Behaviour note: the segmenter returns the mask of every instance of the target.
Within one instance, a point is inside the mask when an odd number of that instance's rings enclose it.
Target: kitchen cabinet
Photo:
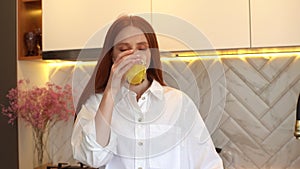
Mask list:
[[[222,49],[228,49],[260,47],[295,46],[300,45],[300,25],[298,17],[300,14],[300,1],[296,0],[279,0],[275,1],[267,0],[262,1],[256,0],[229,0],[225,1],[219,0],[166,0],[162,1],[158,0],[146,0],[142,2],[137,0],[119,1],[115,0],[107,1],[91,0],[87,1],[79,0],[53,0],[49,1],[43,1],[42,5],[43,35],[43,52],[49,51],[70,50],[86,48],[97,48],[102,46],[107,29],[109,24],[122,14],[137,14],[148,13],[148,20],[153,26],[158,35],[159,44],[162,51],[195,50]],[[181,23],[185,23],[184,27]]]
[[[252,43],[252,47],[266,47],[289,46],[300,46],[300,1],[298,0],[250,0],[251,12],[251,21]]]
[[[19,60],[23,60],[40,59],[41,57],[40,52],[41,54],[41,45],[37,45],[37,44],[41,44],[39,41],[41,33],[42,25],[42,14],[41,10],[42,6],[41,4],[41,0],[17,0],[17,7],[18,11],[17,20],[17,41],[18,51],[17,55]],[[34,38],[33,37],[29,37],[27,38],[31,40],[26,43],[25,38],[25,34],[29,32],[33,32]],[[27,48],[31,48],[33,52],[28,52]],[[27,46],[32,46],[30,47]]]
[[[161,30],[164,25],[162,22],[168,22],[168,20],[164,21],[157,13],[165,13],[178,18],[166,25],[169,30],[169,34],[175,35],[181,32],[192,38],[185,40],[192,44],[195,40],[191,32],[181,25],[177,24],[182,20],[186,21],[188,25],[191,24],[202,33],[204,37],[199,36],[201,41],[207,41],[211,43],[211,46],[207,44],[201,44],[198,46],[200,47],[192,50],[212,49],[239,48],[246,48],[250,47],[250,36],[249,31],[250,27],[249,22],[249,4],[248,0],[225,0],[227,1],[219,0],[166,0],[162,1],[158,0],[152,0],[153,22],[154,28],[157,30]],[[184,44],[180,43],[180,39],[175,39],[170,36],[169,38],[165,35],[161,35],[159,38],[161,48],[165,50],[190,50],[189,44]]]
[[[87,1],[81,0],[48,0],[43,2],[43,16],[42,14],[43,22],[43,51],[53,51],[58,50],[90,48],[102,47],[107,28],[109,24],[122,14],[128,14],[151,13],[151,0],[143,0],[143,2],[136,0],[125,0],[127,1],[111,0],[106,1],[92,0]]]

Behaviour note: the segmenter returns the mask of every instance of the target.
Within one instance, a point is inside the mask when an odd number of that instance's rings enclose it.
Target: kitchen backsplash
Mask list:
[[[193,58],[179,59],[163,58],[163,64],[164,76],[166,81],[169,85],[180,89],[186,92],[195,102],[212,136],[212,138],[216,146],[222,148],[221,156],[223,159],[226,168],[237,169],[247,168],[256,169],[280,169],[285,168],[294,169],[298,169],[300,165],[300,140],[296,140],[293,135],[295,120],[295,112],[296,102],[300,89],[300,57],[292,55],[288,57],[269,57],[241,58],[205,59]],[[90,76],[95,64],[95,63],[64,64],[51,64],[47,65],[47,75],[49,80],[58,84],[72,84],[74,92],[75,102],[83,87]],[[73,163],[77,162],[73,159],[70,143],[70,139],[72,130],[73,118],[66,124],[62,122],[57,124],[50,134],[49,145],[49,153],[53,158],[53,163],[62,162],[68,162]],[[23,73],[26,78],[26,72],[30,72],[30,67]],[[21,145],[20,149],[23,150],[25,145]],[[26,129],[20,128],[19,133]],[[21,64],[24,65],[29,64],[26,62]]]

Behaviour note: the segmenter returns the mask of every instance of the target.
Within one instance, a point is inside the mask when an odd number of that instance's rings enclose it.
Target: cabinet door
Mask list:
[[[248,0],[171,0],[152,0],[153,19],[153,24],[156,30],[169,29],[170,34],[180,34],[180,32],[185,33],[187,37],[191,38],[188,43],[192,43],[192,47],[195,40],[205,41],[207,40],[199,35],[191,36],[192,29],[187,30],[185,26],[178,24],[180,21],[169,22],[168,20],[164,21],[155,13],[163,13],[177,17],[195,26],[207,39],[211,44],[213,49],[232,48],[241,48],[250,47],[249,22],[249,4]],[[172,40],[172,38],[167,38],[166,35],[161,35],[159,39],[161,48],[167,50],[188,50],[190,45],[181,43],[177,40]],[[210,49],[211,47],[206,44],[200,44],[197,49]],[[161,28],[166,25],[167,28]]]
[[[300,45],[300,0],[251,0],[251,13],[252,41],[252,47],[260,47],[293,46]]]
[[[102,36],[95,38],[99,32],[105,34],[107,29],[108,24],[115,20],[119,16],[123,14],[129,14],[150,13],[151,5],[150,0],[143,0],[143,2],[136,0],[125,0],[127,1],[111,0],[104,1],[96,0],[47,0],[42,3],[43,17],[43,51],[61,50],[68,49],[79,49],[93,47],[101,47],[104,40]],[[94,38],[97,42],[92,42]]]

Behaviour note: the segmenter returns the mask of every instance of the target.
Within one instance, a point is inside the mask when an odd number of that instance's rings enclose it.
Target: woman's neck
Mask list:
[[[146,77],[145,79],[141,84],[137,85],[131,85],[130,84],[129,89],[137,94],[137,99],[136,97],[137,101],[145,91],[150,87],[151,83]]]

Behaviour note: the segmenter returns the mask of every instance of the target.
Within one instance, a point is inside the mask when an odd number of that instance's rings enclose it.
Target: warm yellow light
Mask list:
[[[217,59],[228,59],[232,58],[234,59],[238,58],[244,60],[248,58],[263,58],[269,60],[275,58],[293,57],[297,57],[297,59],[300,59],[300,47],[286,47],[284,48],[268,48],[246,49],[224,50],[209,51],[191,52],[187,51],[181,52],[175,52],[163,53],[161,57],[162,61],[174,60],[181,61],[206,60]],[[46,60],[47,64],[51,67],[80,66],[95,66],[97,63],[97,61],[71,61],[51,60]]]
[[[219,55],[215,57],[222,58],[261,58],[270,59],[276,57],[276,58],[281,57],[300,57],[300,52],[291,53],[291,52],[289,53],[265,53],[249,54],[242,54],[238,55],[234,54],[230,55]],[[207,57],[203,57],[201,58],[205,58]]]
[[[29,11],[30,13],[30,15],[35,16],[40,16],[42,14],[42,10],[40,9],[37,9]]]
[[[57,67],[72,66],[77,66],[81,65],[88,66],[95,66],[96,64],[96,62],[94,61],[68,61],[54,60],[54,61],[49,60],[47,61],[48,65],[48,66],[53,67]]]
[[[300,47],[282,47],[278,48],[265,48],[243,49],[233,49],[219,50],[199,51],[195,51],[171,52],[164,56],[170,58],[181,58],[184,60],[190,60],[194,58],[201,59],[209,59],[238,58],[242,59],[249,58],[261,58],[270,59],[276,57],[276,58],[281,57],[300,57]]]

